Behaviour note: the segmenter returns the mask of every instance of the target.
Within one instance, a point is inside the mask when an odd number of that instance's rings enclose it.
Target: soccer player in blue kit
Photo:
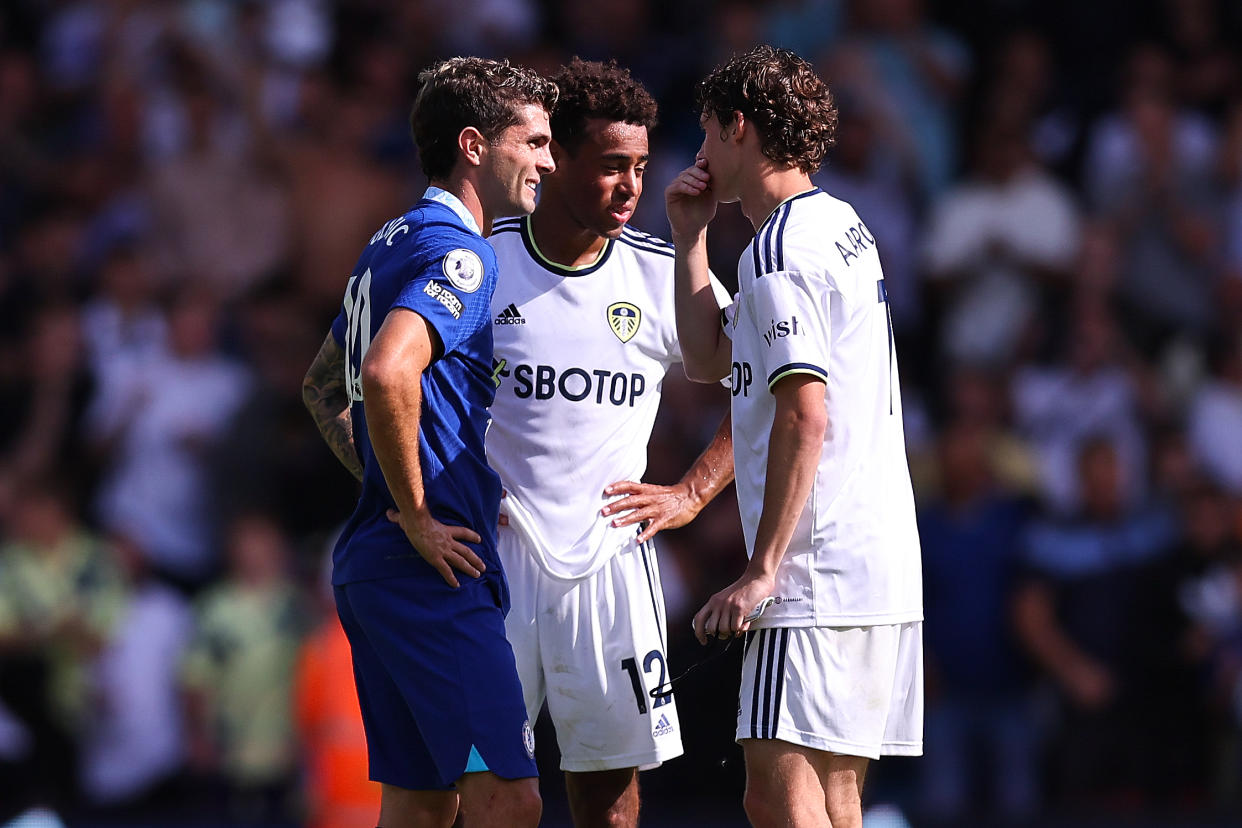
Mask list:
[[[453,58],[423,72],[411,116],[412,131],[430,187],[414,208],[380,228],[365,247],[349,279],[341,311],[304,381],[304,398],[335,456],[363,483],[360,499],[334,550],[333,581],[338,612],[351,644],[356,683],[367,736],[371,779],[382,783],[381,828],[452,825],[459,807],[467,826],[536,826],[541,813],[532,733],[503,619],[509,604],[508,587],[495,550],[501,483],[485,460],[484,436],[495,391],[490,303],[497,276],[496,256],[486,238],[496,217],[532,212],[540,176],[551,172],[549,115],[558,96],[555,84],[526,69],[479,58]]]

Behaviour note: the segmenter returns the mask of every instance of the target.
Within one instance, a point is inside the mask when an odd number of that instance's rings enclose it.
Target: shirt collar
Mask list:
[[[423,195],[423,199],[437,202],[446,206],[454,212],[470,230],[481,236],[481,230],[476,220],[460,199],[452,193],[434,186],[429,186]]]

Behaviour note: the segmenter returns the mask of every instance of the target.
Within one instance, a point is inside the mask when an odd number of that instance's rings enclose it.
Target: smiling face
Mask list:
[[[480,196],[486,211],[495,216],[524,215],[533,211],[536,203],[536,191],[542,176],[551,173],[555,168],[549,148],[551,137],[548,112],[539,104],[526,104],[517,110],[517,123],[503,130],[494,141],[489,141],[482,160],[483,174],[480,184]]]
[[[562,199],[569,214],[580,227],[605,238],[617,238],[632,215],[642,192],[644,175],[649,153],[648,134],[646,126],[602,119],[590,119],[575,152],[571,153],[561,147],[558,153],[558,167],[554,176],[549,179],[547,196]]]

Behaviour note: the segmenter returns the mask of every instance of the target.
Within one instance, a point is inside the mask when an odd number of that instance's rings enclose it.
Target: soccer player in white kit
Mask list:
[[[674,254],[670,244],[626,226],[641,193],[656,105],[642,86],[616,65],[574,60],[555,77],[561,92],[552,125],[556,173],[543,178],[538,208],[530,217],[496,222],[491,236],[502,274],[493,301],[497,391],[487,443],[488,457],[505,486],[498,550],[510,584],[512,607],[506,623],[532,721],[546,699],[557,734],[572,814],[577,825],[637,825],[639,806],[638,771],[683,753],[677,711],[669,687],[664,605],[652,534],[687,522],[733,477],[728,417],[710,445],[677,486],[639,484],[665,375],[681,358],[673,314]],[[723,305],[728,295],[713,282]]]
[[[694,165],[681,173],[665,192],[677,257],[677,319],[688,375],[709,382],[730,375],[737,491],[750,562],[741,578],[711,598],[693,620],[698,640],[746,634],[737,738],[744,748],[747,769],[746,812],[754,825],[807,825],[855,828],[862,824],[861,793],[868,761],[885,754],[917,755],[922,753],[922,597],[920,552],[903,432],[900,392],[884,281],[873,235],[851,206],[814,187],[810,180],[832,142],[837,118],[831,94],[807,62],[787,51],[763,45],[732,59],[699,84],[698,98],[705,138]],[[707,281],[706,230],[719,202],[738,201],[757,232],[739,261],[739,292],[722,325]],[[764,613],[749,623],[746,618],[762,603]]]

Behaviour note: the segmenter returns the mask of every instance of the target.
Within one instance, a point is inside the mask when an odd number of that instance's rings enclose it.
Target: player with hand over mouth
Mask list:
[[[816,188],[810,180],[831,145],[838,117],[829,90],[806,61],[787,51],[763,45],[732,59],[701,82],[697,95],[705,137],[694,166],[683,171],[665,191],[677,259],[677,321],[687,374],[704,382],[731,376],[735,470],[749,563],[740,579],[712,597],[693,619],[698,640],[746,634],[737,738],[744,748],[747,769],[746,812],[754,825],[821,825],[856,828],[862,824],[861,792],[869,760],[887,754],[922,754],[922,597],[919,544],[904,440],[898,377],[887,299],[875,238],[849,205]],[[757,232],[739,260],[739,291],[722,324],[707,275],[706,232],[718,203],[737,201]],[[746,620],[762,602],[768,605],[762,616]]]

